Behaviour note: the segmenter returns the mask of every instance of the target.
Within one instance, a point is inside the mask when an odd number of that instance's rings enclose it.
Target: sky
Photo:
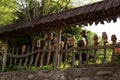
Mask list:
[[[84,28],[83,29],[89,30],[98,34],[98,36],[102,36],[102,32],[106,32],[108,36],[108,40],[111,41],[111,35],[114,34],[115,34],[117,38],[117,42],[120,41],[120,19],[117,19],[117,22],[115,23],[112,22],[110,23],[101,24],[95,25],[94,24],[90,26],[87,26]]]

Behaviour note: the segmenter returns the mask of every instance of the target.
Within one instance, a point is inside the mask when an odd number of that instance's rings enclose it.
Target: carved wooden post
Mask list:
[[[94,35],[94,43],[96,47],[99,43],[98,42],[98,36],[96,35]],[[96,55],[97,49],[95,49],[94,52],[94,62],[96,65]]]
[[[74,48],[75,44],[76,41],[75,36],[72,35],[70,38],[70,43],[72,48]],[[72,54],[72,65],[70,66],[74,67],[75,59],[75,54],[73,49]]]
[[[85,46],[84,40],[79,40],[77,44],[80,49],[79,60],[79,66],[78,64],[79,68],[81,66],[83,61],[82,60],[82,53],[83,55],[82,51],[84,50],[81,50],[81,47]]]
[[[68,55],[67,52],[69,40],[68,36],[67,38],[66,36],[64,40],[65,44],[64,47],[65,45],[65,49],[64,62],[64,66],[65,68],[65,63],[66,65]]]
[[[117,38],[116,35],[112,35],[111,37],[112,45],[116,45]],[[112,56],[111,57],[111,61],[114,62],[114,58],[115,48],[113,48]]]
[[[31,37],[32,45],[32,51],[34,51],[35,45],[35,36],[34,33]],[[31,55],[29,66],[31,66],[33,62],[33,55]]]
[[[53,34],[52,33],[48,33],[48,49],[51,50],[51,41],[53,38]],[[50,61],[51,51],[49,51],[47,56],[47,60],[46,64],[49,65]]]
[[[54,69],[55,69],[60,66],[59,60],[60,58],[60,47],[61,35],[61,29],[62,28],[58,27],[57,32],[57,38],[56,51],[54,57]]]
[[[18,54],[19,49],[17,47],[16,49],[16,53],[14,54]],[[17,62],[17,58],[15,58],[14,63],[15,66]]]
[[[15,45],[14,44],[12,50],[11,54],[14,54],[15,49]],[[13,60],[12,56],[10,59],[10,65],[12,65],[13,64],[14,66],[14,63],[12,62]]]
[[[8,48],[8,37],[6,35],[5,40],[5,47],[4,51],[3,58],[2,71],[4,71],[6,67],[7,54]]]
[[[108,39],[108,37],[106,33],[106,32],[104,32],[102,33],[102,37],[104,44],[105,47]],[[106,48],[104,48],[104,55],[103,64],[106,60]]]
[[[44,59],[46,47],[46,42],[45,41],[41,41],[41,46],[43,50],[43,51],[40,57],[40,66],[43,66]]]
[[[82,37],[85,38],[86,44],[86,48],[88,45],[88,40],[87,35],[85,30],[83,30],[82,33]],[[89,50],[87,48],[86,58],[88,64],[89,61]]]
[[[22,56],[26,51],[26,45],[23,45],[22,48]],[[23,58],[21,58],[20,61],[19,66],[23,65],[22,64]]]
[[[26,57],[25,61],[24,66],[28,64],[28,57]],[[29,54],[30,50],[30,46],[28,44],[27,50],[27,54]]]
[[[38,64],[38,61],[40,57],[40,52],[38,52],[36,56],[35,62],[35,66],[39,65]],[[41,44],[40,40],[37,40],[36,46],[38,51],[39,48],[40,49]]]

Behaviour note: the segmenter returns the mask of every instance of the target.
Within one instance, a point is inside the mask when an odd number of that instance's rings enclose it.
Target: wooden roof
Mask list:
[[[120,0],[106,0],[98,2],[91,4],[90,4],[83,6],[79,7],[66,11],[53,14],[41,17],[34,20],[26,21],[13,24],[9,25],[6,26],[0,29],[0,36],[4,36],[4,34],[16,34],[20,33],[18,34],[23,34],[29,31],[30,30],[32,30],[34,32],[38,32],[51,30],[56,29],[56,28],[61,26],[62,28],[66,28],[66,27],[68,28],[72,26],[79,25],[87,25],[85,26],[89,25],[87,24],[92,25],[94,21],[96,25],[100,22],[102,24],[104,24],[104,21],[110,22],[112,19],[115,23],[116,22],[118,17],[120,17]]]

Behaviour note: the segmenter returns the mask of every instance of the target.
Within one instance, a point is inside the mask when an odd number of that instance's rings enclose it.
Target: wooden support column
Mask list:
[[[5,46],[3,58],[2,71],[4,71],[6,67],[7,54],[8,48],[8,37],[6,35],[5,40]]]
[[[54,57],[54,69],[55,69],[60,66],[60,61],[59,63],[60,57],[60,47],[61,35],[61,31],[62,31],[60,27],[57,29],[57,38],[56,51]]]

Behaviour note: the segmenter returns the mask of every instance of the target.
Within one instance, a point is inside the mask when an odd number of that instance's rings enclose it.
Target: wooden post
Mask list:
[[[41,52],[40,59],[40,66],[43,66],[44,58],[45,58],[46,46],[46,42],[44,41],[41,42],[41,47],[43,50],[43,52]]]
[[[53,35],[54,34],[50,33],[48,35],[48,49],[51,50],[51,39],[53,39]],[[51,53],[51,51],[49,51],[47,56],[47,60],[46,64],[49,65],[50,61]]]
[[[106,59],[106,48],[104,48],[104,56],[103,63],[105,63]],[[106,43],[104,43],[104,46],[106,46]]]
[[[74,47],[76,42],[75,36],[72,35],[70,38],[70,42],[72,50]],[[75,63],[75,56],[74,49],[72,52],[72,62],[71,66],[74,67]]]
[[[79,62],[78,66],[81,67],[82,63],[82,51],[80,51],[79,58]]]
[[[56,51],[54,57],[54,69],[55,69],[60,66],[59,60],[60,56],[60,47],[61,35],[61,29],[60,26],[57,30],[57,38]]]
[[[86,54],[82,52],[84,51],[84,50],[80,48],[85,46],[85,41],[83,40],[79,40],[77,44],[77,45],[79,49],[79,53],[80,51],[79,56],[79,62],[78,66],[81,67],[82,63],[84,62],[82,61],[84,57],[83,58],[83,54]]]
[[[103,31],[102,36],[103,42],[105,47],[108,39],[108,37],[106,33],[106,32],[104,32]],[[103,64],[106,60],[106,48],[104,48],[104,55]]]
[[[22,48],[22,54],[20,55],[24,55],[26,51],[26,45],[23,45]],[[23,62],[23,58],[20,58],[19,66],[21,66]]]
[[[16,47],[16,53],[15,54],[17,55],[19,51],[18,47],[17,49]],[[15,66],[17,62],[17,58],[15,58],[14,63]]]
[[[96,47],[99,43],[98,42],[98,36],[96,35],[94,35],[94,43]],[[96,58],[97,49],[95,49],[94,52],[94,62],[96,65],[96,60],[97,56]]]
[[[85,38],[86,46],[86,48],[89,44],[88,45],[88,40],[87,35],[85,30],[83,30],[82,33],[82,37]],[[89,50],[87,48],[86,59],[88,65],[89,62]]]
[[[13,64],[14,66],[13,59],[11,56],[10,61],[10,65],[12,65]],[[15,49],[15,45],[14,44],[12,50],[11,54],[14,54]]]
[[[28,55],[25,60],[24,66],[26,66],[28,63]],[[30,46],[28,44],[27,50],[27,54],[29,54],[30,50]]]
[[[6,35],[5,40],[5,46],[3,58],[2,71],[4,71],[6,66],[7,55],[8,47],[8,37]]]
[[[34,51],[35,45],[35,39],[34,34],[31,38],[32,42],[32,51]],[[31,66],[33,62],[33,55],[31,55],[29,66]]]
[[[40,52],[38,52],[36,56],[35,63],[34,65],[37,66],[38,64],[38,63],[40,56]],[[38,51],[40,48],[41,44],[40,39],[39,41],[38,39],[36,45]]]
[[[68,53],[67,55],[68,51],[67,53],[68,48],[69,38],[67,37],[66,36],[64,41],[65,43],[64,47],[65,45],[65,49],[64,62],[64,68],[67,61]]]
[[[116,45],[117,38],[116,35],[112,35],[111,37],[112,45]],[[111,57],[111,61],[114,62],[114,58],[115,50],[117,48],[113,48],[112,56]]]

